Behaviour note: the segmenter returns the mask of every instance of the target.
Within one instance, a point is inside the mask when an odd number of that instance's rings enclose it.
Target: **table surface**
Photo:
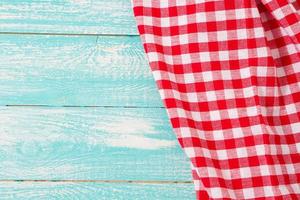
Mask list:
[[[179,145],[171,128],[157,90],[138,35],[129,0],[1,0],[0,5],[0,160],[0,200],[67,199],[139,199],[147,200],[166,199],[195,199],[189,163]]]

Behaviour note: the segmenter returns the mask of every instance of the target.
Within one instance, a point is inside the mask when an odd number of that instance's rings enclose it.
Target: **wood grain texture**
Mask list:
[[[29,107],[0,107],[0,180],[8,179],[12,180],[27,179],[59,180],[63,179],[96,180],[168,180],[175,181],[180,180],[187,181],[191,180],[190,167],[187,159],[179,146],[171,129],[164,109],[144,108],[54,108]]]
[[[130,0],[96,0],[42,0],[1,0],[0,7],[0,32],[29,32],[40,33],[89,34],[123,34],[129,35],[137,33],[136,26],[132,11]]]
[[[0,189],[1,193],[0,200],[35,200],[46,199],[57,200],[55,199],[63,200],[84,200],[88,199],[109,200],[141,200],[139,199],[148,200],[190,200],[195,199],[195,196],[192,184],[127,184],[107,183],[103,184],[95,183],[57,183],[53,182],[43,183],[31,183],[15,182],[4,183],[0,182]]]
[[[180,148],[174,135],[162,104],[149,68],[137,31],[131,8],[130,0],[42,0],[1,0],[0,5],[0,176],[0,200],[71,199],[145,199],[182,200],[195,199],[194,189],[192,184],[189,162]]]
[[[17,105],[29,104],[42,105],[52,105],[59,106],[64,105],[87,106],[125,106],[158,107],[162,106],[161,101],[139,38],[134,36],[111,37],[107,36],[96,37],[90,36],[58,36],[0,35],[0,105],[8,105],[12,104]]]

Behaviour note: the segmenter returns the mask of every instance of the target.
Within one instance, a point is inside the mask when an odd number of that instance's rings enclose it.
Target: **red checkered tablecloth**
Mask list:
[[[300,199],[300,10],[300,2],[295,0],[133,0],[133,6],[138,28],[150,66],[175,133],[181,146],[191,162],[192,172],[198,199],[276,199],[289,200]]]

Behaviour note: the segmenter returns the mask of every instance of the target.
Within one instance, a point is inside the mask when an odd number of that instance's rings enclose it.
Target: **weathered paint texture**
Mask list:
[[[0,4],[0,158],[0,200],[71,199],[110,199],[181,200],[195,199],[189,163],[177,142],[162,104],[145,56],[132,13],[130,0],[2,0]]]

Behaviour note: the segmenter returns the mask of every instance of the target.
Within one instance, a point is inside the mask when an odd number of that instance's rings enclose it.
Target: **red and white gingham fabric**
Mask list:
[[[191,161],[193,178],[198,199],[281,199],[285,200],[300,199],[300,10],[300,2],[292,0],[133,0],[134,13],[137,21],[138,28],[152,71],[175,133],[181,146]]]

